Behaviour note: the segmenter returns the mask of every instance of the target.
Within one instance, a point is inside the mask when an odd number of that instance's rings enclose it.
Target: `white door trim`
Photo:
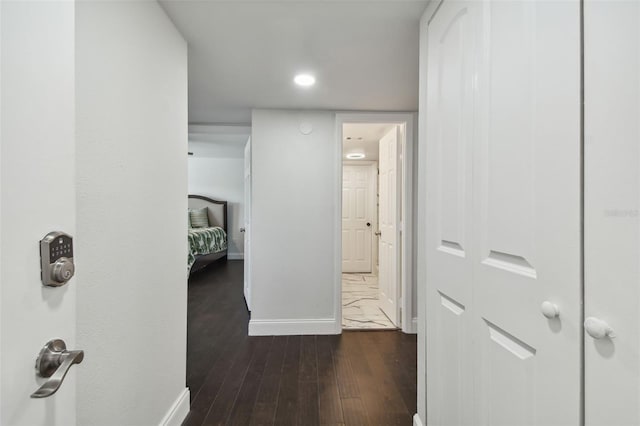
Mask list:
[[[244,296],[248,311],[252,310],[251,295],[251,208],[251,195],[252,175],[251,139],[250,135],[244,147],[244,171],[243,175],[244,179],[244,213],[243,224],[245,229],[243,238],[244,240],[244,252],[236,258],[244,260]],[[232,256],[228,254],[228,259],[233,260]]]
[[[414,260],[413,237],[414,232],[413,217],[414,148],[416,144],[416,135],[417,113],[404,112],[400,113],[366,112],[336,113],[335,144],[335,183],[336,193],[334,213],[334,274],[335,278],[334,287],[334,306],[335,328],[336,334],[342,334],[342,203],[342,167],[343,161],[342,142],[343,138],[342,131],[344,123],[385,123],[405,125],[405,138],[401,141],[402,151],[402,185],[403,189],[402,200],[402,235],[401,290],[402,294],[401,305],[401,323],[402,331],[406,333],[416,333],[413,317],[418,315],[412,312],[412,301],[415,296],[412,291],[414,278],[413,269]]]
[[[426,419],[426,318],[426,263],[416,261],[417,301],[417,347],[418,355],[417,378],[417,416],[419,420]],[[419,50],[419,111],[426,111],[427,105],[427,76],[426,72],[427,64],[428,26],[444,0],[435,0],[429,2],[424,11],[420,21]],[[418,186],[416,191],[417,195],[416,201],[417,205],[415,226],[416,236],[416,259],[424,259],[427,247],[426,240],[426,215],[427,211],[426,200],[426,188]],[[417,173],[416,182],[426,182],[426,170],[419,165],[425,165],[427,161],[427,155],[425,147],[427,141],[426,136],[427,126],[426,113],[418,116],[418,137],[416,141],[417,153],[416,169]]]

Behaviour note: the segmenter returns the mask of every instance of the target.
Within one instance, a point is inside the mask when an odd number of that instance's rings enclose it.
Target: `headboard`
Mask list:
[[[212,226],[220,226],[228,233],[227,224],[227,202],[216,200],[204,196],[188,194],[188,208],[191,209],[206,207],[208,208],[209,224]]]

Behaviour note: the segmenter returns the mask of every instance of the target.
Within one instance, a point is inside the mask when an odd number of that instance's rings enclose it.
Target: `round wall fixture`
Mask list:
[[[304,121],[306,122],[300,122],[299,128],[300,132],[304,135],[308,135],[312,133],[313,129],[313,127],[312,123]]]
[[[365,158],[365,154],[363,153],[350,153],[346,155],[346,158],[352,160],[360,159],[364,159]]]

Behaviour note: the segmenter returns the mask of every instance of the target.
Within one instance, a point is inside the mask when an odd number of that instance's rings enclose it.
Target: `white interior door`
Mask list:
[[[245,145],[244,154],[244,293],[247,306],[250,312],[251,310],[251,255],[251,236],[250,232],[251,224],[251,140],[249,139]]]
[[[445,0],[428,29],[427,148],[427,208],[430,212],[427,221],[427,424],[513,425],[579,425],[581,392],[581,313],[580,44],[580,2],[458,2]]]
[[[426,346],[427,424],[438,425],[471,425],[476,423],[472,414],[473,403],[472,330],[471,312],[472,308],[472,265],[471,251],[473,214],[472,207],[473,95],[471,84],[475,70],[474,62],[479,24],[480,4],[445,1],[428,27],[428,46],[420,46],[427,51],[428,58],[427,78],[427,152],[425,170],[426,181],[417,185],[426,189],[426,242],[425,263],[427,294]]]
[[[588,322],[584,339],[585,357],[585,424],[590,426],[613,425],[640,425],[640,222],[640,3],[636,1],[599,1],[587,0],[584,4],[585,165],[585,316]],[[616,337],[606,335],[608,325]]]
[[[375,215],[373,205],[375,195],[373,169],[369,163],[360,165],[343,165],[342,242],[342,271],[348,273],[370,273],[372,269],[372,238]]]
[[[399,279],[400,251],[399,245],[400,235],[400,200],[401,192],[399,185],[402,180],[398,178],[399,164],[399,131],[398,126],[394,126],[380,141],[379,146],[379,229],[381,233],[379,239],[379,306],[394,324],[398,326],[400,317],[399,308]]]
[[[479,86],[480,109],[483,114],[478,141],[474,145],[474,226],[473,313],[476,342],[477,392],[481,425],[566,425],[579,424],[581,403],[581,150],[580,83],[581,57],[580,1],[558,2],[484,2],[482,29],[485,35]]]
[[[74,46],[74,2],[0,2],[1,78],[0,211],[0,280],[1,284],[0,355],[0,425],[76,425],[76,377],[78,369],[85,367],[86,363],[72,367],[57,393],[45,399],[34,399],[30,397],[46,380],[36,377],[34,365],[41,348],[52,338],[63,339],[71,350],[76,349],[76,290],[78,283],[73,279],[62,287],[43,287],[40,278],[39,240],[51,231],[58,230],[74,235],[76,226],[75,209]]]

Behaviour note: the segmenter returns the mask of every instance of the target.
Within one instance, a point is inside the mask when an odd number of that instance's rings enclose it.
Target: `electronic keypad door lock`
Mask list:
[[[41,272],[42,283],[46,286],[61,286],[67,283],[73,277],[75,270],[73,259],[73,241],[71,236],[63,232],[57,231],[53,231],[46,235],[40,242]]]

